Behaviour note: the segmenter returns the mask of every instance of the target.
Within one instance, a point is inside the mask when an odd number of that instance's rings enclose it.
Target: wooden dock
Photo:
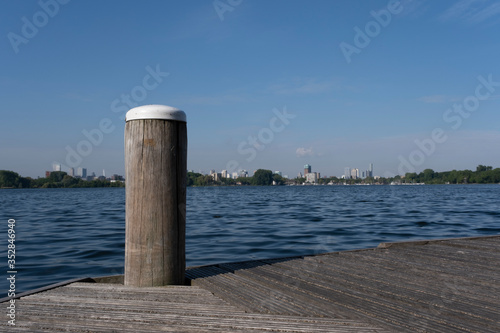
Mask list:
[[[384,243],[373,249],[337,252],[320,255],[219,264],[187,269],[186,274],[191,285],[147,288],[128,287],[122,284],[123,276],[90,279],[86,282],[65,283],[21,296],[16,302],[16,327],[9,327],[5,315],[0,325],[0,331],[11,332],[65,331],[82,332],[367,332],[500,332],[500,236],[393,243]]]

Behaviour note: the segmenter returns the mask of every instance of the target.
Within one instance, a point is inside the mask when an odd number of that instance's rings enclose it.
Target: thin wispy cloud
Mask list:
[[[314,154],[314,152],[311,146],[311,148],[306,148],[300,147],[296,149],[296,153],[297,157],[302,157],[313,156]]]
[[[494,16],[497,16],[500,12],[500,3],[494,3],[488,7],[474,14],[469,20],[472,23],[480,23]]]
[[[440,17],[440,21],[461,21],[470,24],[480,24],[496,17],[498,24],[500,17],[500,3],[492,0],[461,0],[446,10]]]
[[[444,14],[441,15],[441,20],[449,20],[453,19],[462,18],[467,12],[472,5],[479,2],[484,2],[484,0],[463,0],[456,3],[451,7],[446,10]]]
[[[417,1],[411,0],[401,0],[400,2],[403,9],[403,11],[397,16],[406,16],[417,17],[421,16],[425,14],[429,7],[427,4],[428,0],[421,0]]]

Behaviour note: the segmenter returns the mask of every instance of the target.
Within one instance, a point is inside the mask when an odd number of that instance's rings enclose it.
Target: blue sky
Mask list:
[[[436,1],[296,1],[292,0],[148,1],[43,1],[2,1],[0,13],[0,143],[0,168],[19,172],[23,176],[40,177],[57,161],[65,167],[85,167],[91,172],[124,174],[123,115],[130,105],[165,104],[184,110],[187,114],[189,140],[188,169],[203,171],[241,168],[251,171],[261,168],[279,170],[294,178],[306,162],[323,175],[342,175],[345,167],[365,169],[373,162],[375,175],[383,176],[431,168],[437,171],[475,168],[478,163],[500,167],[500,65],[500,2],[489,0]],[[68,151],[74,151],[80,157],[68,157]],[[106,133],[99,126],[104,120]]]

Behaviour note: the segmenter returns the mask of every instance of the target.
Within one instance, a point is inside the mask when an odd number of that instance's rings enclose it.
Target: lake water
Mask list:
[[[187,236],[186,253],[188,266],[243,260],[301,255],[378,246],[379,242],[500,234],[500,185],[437,185],[433,186],[302,186],[280,187],[219,187],[187,188]],[[77,277],[123,274],[125,227],[125,190],[121,188],[98,188],[94,189],[36,189],[0,190],[0,218],[3,226],[0,233],[0,245],[5,256],[0,261],[4,278],[0,278],[0,288],[7,294],[7,269],[8,219],[16,219],[16,287],[18,292]]]

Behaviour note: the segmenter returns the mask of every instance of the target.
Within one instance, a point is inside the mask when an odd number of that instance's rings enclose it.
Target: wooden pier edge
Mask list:
[[[400,242],[381,242],[376,248],[385,249],[392,247],[407,246],[420,245],[424,245],[433,243],[437,243],[446,241],[461,240],[475,240],[479,239],[498,238],[499,234],[495,235],[490,235],[478,236],[466,237],[444,238],[424,240],[398,241]]]
[[[345,253],[351,253],[375,250],[418,245],[423,245],[442,242],[460,240],[476,240],[494,238],[500,237],[500,233],[496,235],[475,236],[469,237],[443,238],[436,239],[393,242],[382,242],[376,247],[360,249],[337,251],[316,254],[271,258],[256,259],[230,262],[231,261],[213,264],[199,265],[187,267],[186,270],[195,269],[199,269],[207,267],[217,267],[226,264],[241,264],[262,261],[273,261],[299,259],[309,257],[318,257],[330,255],[335,255]],[[22,297],[32,295],[67,285],[73,283],[79,282],[90,283],[119,284],[124,284],[124,274],[118,274],[116,275],[111,275],[92,277],[87,277],[70,279],[31,290],[17,294],[12,298],[8,297],[0,298],[0,303],[8,302],[11,299],[18,299]],[[186,278],[184,284],[185,285],[190,285],[190,279]]]
[[[18,293],[13,297],[6,297],[0,298],[0,303],[3,303],[8,302],[12,299],[19,299],[23,297],[32,295],[44,292],[53,289],[65,286],[70,284],[79,282],[92,283],[96,282],[93,278],[87,277],[83,277],[85,278],[76,278],[63,281],[45,286],[24,292]]]
[[[150,287],[125,286],[123,274],[70,280],[16,295],[16,329],[28,332],[46,330],[59,331],[97,331],[134,333],[147,327],[150,332],[184,332],[195,333],[203,331],[232,332],[268,332],[272,330],[291,333],[413,332],[417,331],[454,333],[467,332],[500,333],[500,320],[497,310],[500,306],[500,235],[381,243],[379,247],[300,256],[240,261],[190,267],[184,272],[189,285],[174,285]],[[0,331],[9,324],[0,322]]]

